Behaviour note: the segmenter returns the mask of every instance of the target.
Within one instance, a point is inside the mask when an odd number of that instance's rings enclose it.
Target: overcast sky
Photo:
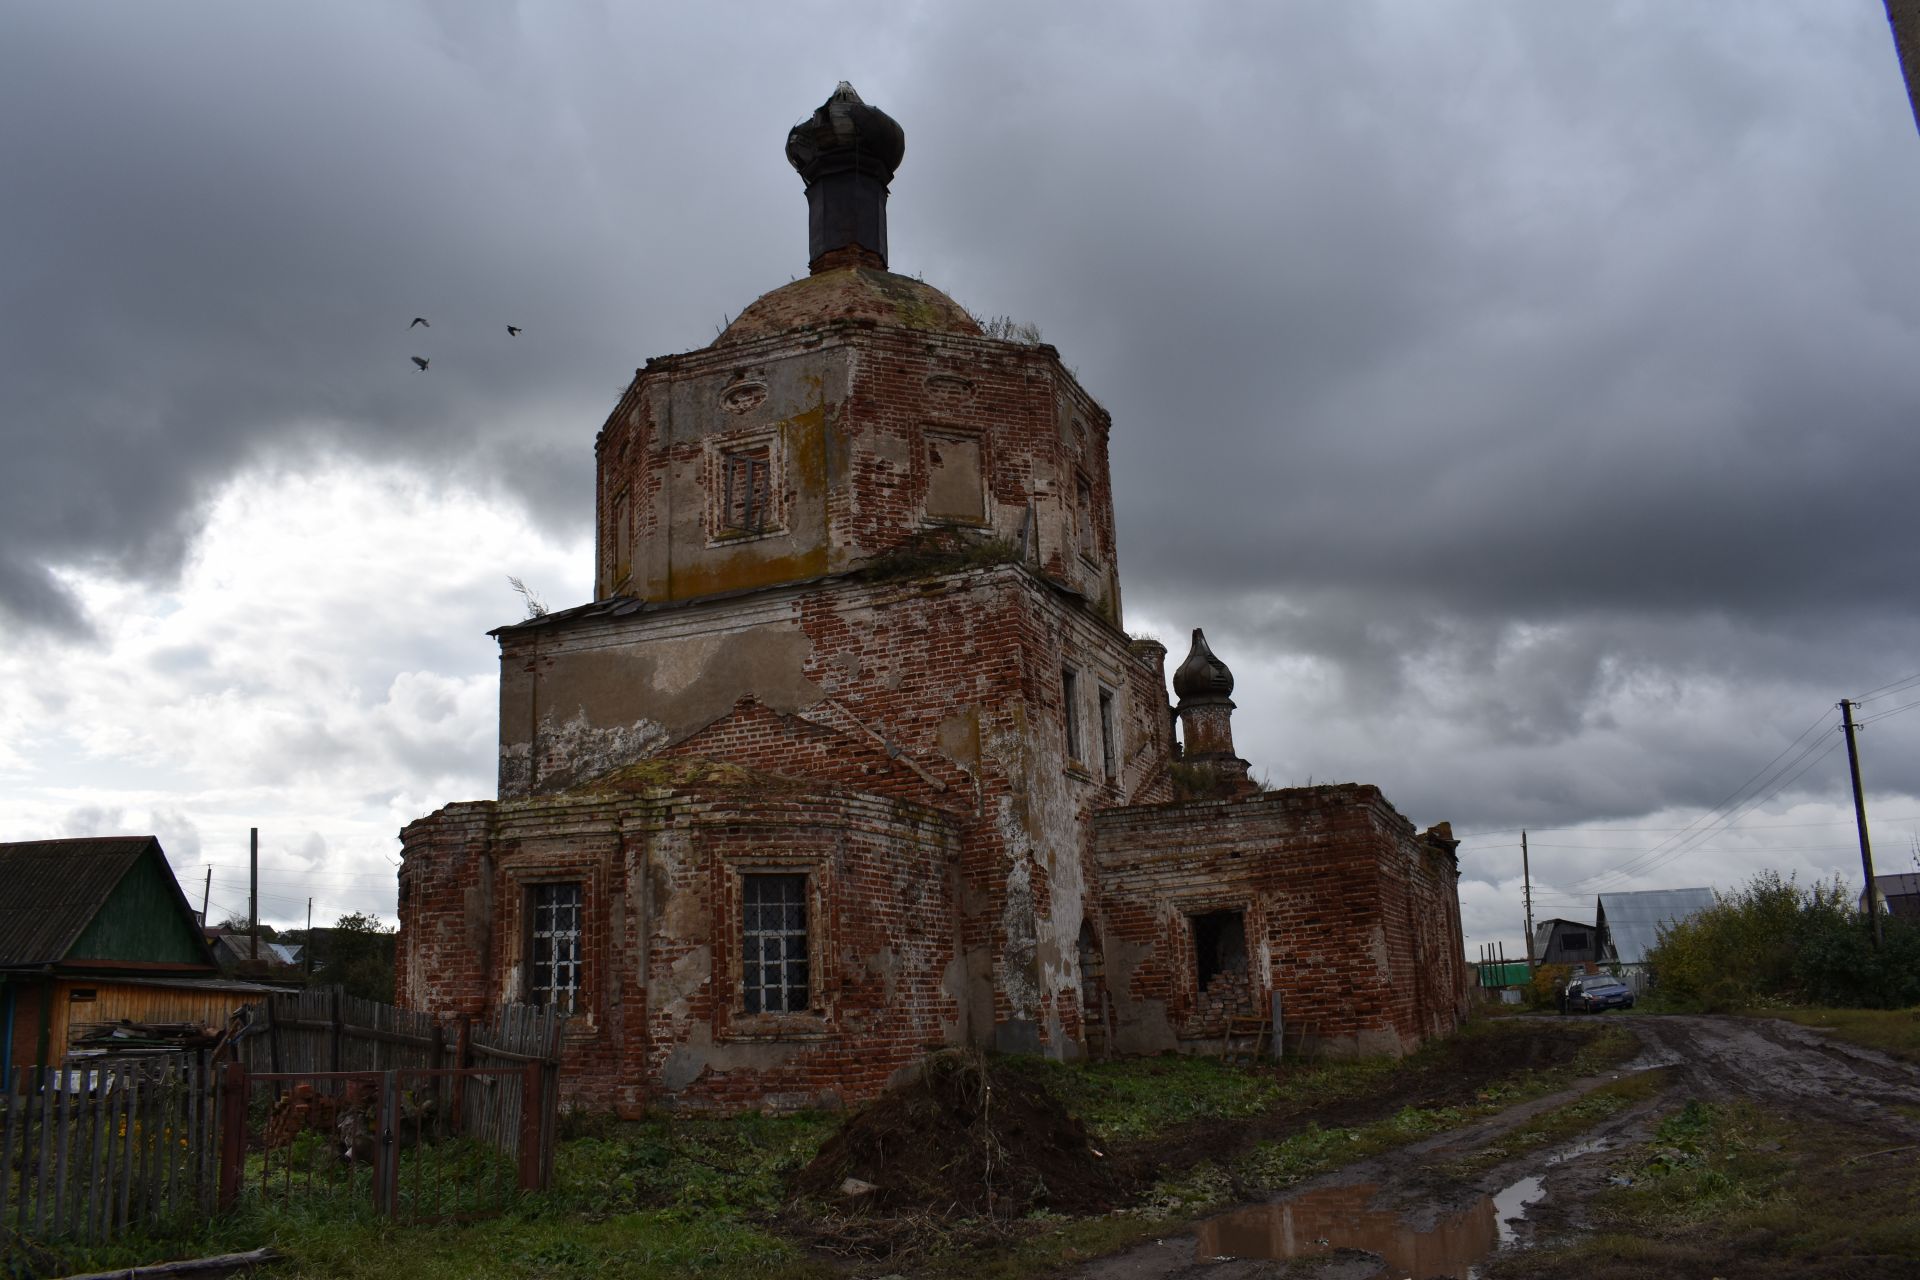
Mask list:
[[[592,436],[643,359],[702,346],[755,296],[806,270],[805,205],[783,135],[843,78],[902,123],[909,143],[890,206],[893,269],[932,281],[977,313],[1034,322],[1110,413],[1128,626],[1158,633],[1180,658],[1196,624],[1238,676],[1237,745],[1270,782],[1375,781],[1416,824],[1455,823],[1469,945],[1521,942],[1519,829],[1530,831],[1537,914],[1590,919],[1596,889],[1739,885],[1758,870],[1859,878],[1836,701],[1871,694],[1861,748],[1880,871],[1914,870],[1920,811],[1920,676],[1920,144],[1880,0],[1565,5],[1454,3],[784,5],[0,3],[0,839],[156,831],[196,904],[210,867],[214,919],[244,907],[247,827],[262,828],[263,914],[285,925],[362,909],[393,919],[398,827],[444,803],[493,795],[497,652],[485,631],[522,615],[510,573],[558,608],[589,598]]]

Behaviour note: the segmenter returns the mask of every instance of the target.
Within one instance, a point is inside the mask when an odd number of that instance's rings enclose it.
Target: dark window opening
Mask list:
[[[724,454],[722,462],[722,484],[721,525],[724,531],[740,533],[761,533],[768,527],[771,502],[771,468],[770,447],[764,446]]]
[[[742,965],[744,1008],[748,1014],[805,1012],[809,1002],[808,942],[806,902],[807,880],[806,874],[752,874],[744,877],[742,897]]]
[[[537,884],[530,889],[530,910],[528,1000],[534,1005],[555,1008],[570,1014],[576,1010],[582,975],[582,951],[581,947],[583,886],[578,883]]]
[[[1080,970],[1082,1037],[1090,1047],[1105,1046],[1105,1031],[1101,992],[1103,973],[1103,961],[1097,938],[1089,921],[1083,920],[1077,940],[1077,957]]]
[[[1062,668],[1062,682],[1066,744],[1068,757],[1077,763],[1081,758],[1081,744],[1078,714],[1078,675],[1072,668]]]
[[[1247,968],[1244,913],[1236,909],[1208,913],[1191,917],[1196,959],[1196,971],[1199,989],[1204,992],[1215,978],[1222,974],[1244,974]]]
[[[1118,757],[1115,720],[1114,695],[1111,690],[1101,688],[1098,695],[1099,728],[1101,737],[1101,752],[1103,776],[1111,780],[1118,775]]]
[[[1561,948],[1566,951],[1584,951],[1588,948],[1590,940],[1587,932],[1581,932],[1569,931],[1562,934],[1561,941]]]

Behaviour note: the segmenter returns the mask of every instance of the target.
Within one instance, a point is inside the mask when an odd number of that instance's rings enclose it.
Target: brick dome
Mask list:
[[[839,321],[863,321],[886,327],[978,336],[982,330],[972,316],[943,292],[919,280],[867,267],[844,267],[804,277],[767,293],[748,306],[711,345],[727,346],[777,334],[820,327]]]

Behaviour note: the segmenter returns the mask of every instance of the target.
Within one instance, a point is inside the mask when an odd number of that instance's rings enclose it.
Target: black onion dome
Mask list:
[[[1228,699],[1234,686],[1234,679],[1226,664],[1211,651],[1200,628],[1194,628],[1190,653],[1173,675],[1172,684],[1175,695],[1183,704],[1192,701],[1214,701]]]
[[[805,120],[788,132],[786,157],[806,182],[811,183],[829,166],[849,162],[887,183],[903,159],[905,146],[903,128],[882,110],[865,104],[851,85],[843,80],[829,98]]]

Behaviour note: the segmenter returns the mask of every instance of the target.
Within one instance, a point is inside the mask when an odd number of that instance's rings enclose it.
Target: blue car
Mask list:
[[[1588,975],[1570,980],[1563,996],[1563,1008],[1565,1012],[1582,1013],[1599,1013],[1611,1008],[1631,1009],[1634,1004],[1633,991],[1617,979],[1607,975]]]

